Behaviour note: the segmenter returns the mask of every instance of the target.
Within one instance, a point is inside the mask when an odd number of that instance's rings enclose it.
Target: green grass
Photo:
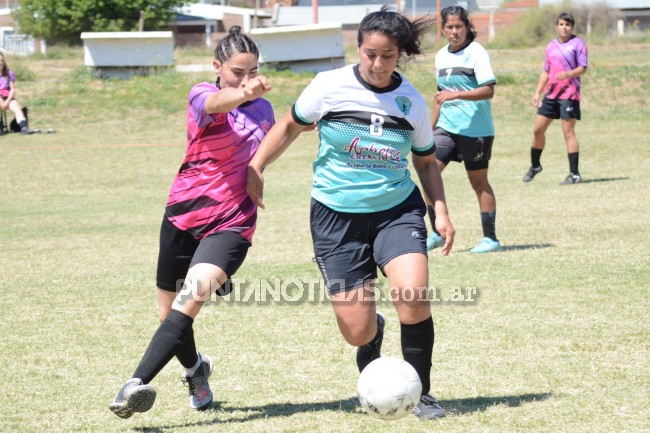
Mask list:
[[[134,369],[158,324],[154,284],[159,225],[168,189],[184,153],[186,93],[193,83],[214,78],[211,73],[169,74],[123,81],[100,81],[82,70],[80,55],[57,53],[53,58],[7,59],[34,74],[34,79],[18,83],[19,99],[30,108],[32,127],[56,127],[57,134],[0,136],[0,241],[0,315],[4,327],[1,341],[0,432],[425,432],[640,432],[648,430],[649,272],[648,185],[650,66],[648,45],[590,46],[590,69],[584,77],[583,118],[576,128],[581,147],[581,171],[587,183],[570,187],[557,186],[567,173],[566,151],[559,124],[550,125],[543,159],[544,171],[529,185],[520,181],[527,168],[534,111],[530,104],[544,50],[490,50],[497,77],[502,77],[493,102],[497,134],[489,175],[498,200],[498,233],[506,251],[477,257],[467,252],[481,236],[477,204],[461,165],[452,165],[443,173],[451,215],[457,230],[454,252],[447,259],[433,253],[429,259],[432,284],[445,296],[457,287],[478,289],[478,301],[465,304],[437,303],[432,307],[436,331],[431,390],[451,414],[441,422],[423,423],[411,417],[390,423],[372,419],[357,408],[354,350],[339,336],[330,306],[323,303],[209,303],[194,324],[199,347],[218,362],[211,380],[216,403],[208,412],[196,413],[188,408],[179,365],[174,359],[153,382],[159,397],[151,411],[123,421],[106,408]],[[308,221],[311,162],[316,152],[316,135],[306,132],[267,172],[266,210],[261,212],[253,249],[236,277],[253,283],[268,279],[319,279],[312,257]],[[274,91],[268,94],[281,117],[311,76],[270,72]],[[406,68],[405,74],[430,101],[434,87],[432,52]],[[384,354],[399,356],[399,325],[391,305],[383,304],[387,322]]]

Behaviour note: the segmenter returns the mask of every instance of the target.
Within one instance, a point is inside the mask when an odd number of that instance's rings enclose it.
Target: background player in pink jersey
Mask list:
[[[586,72],[588,56],[585,42],[579,37],[573,34],[575,20],[571,14],[563,12],[556,18],[556,29],[559,36],[547,45],[545,61],[532,102],[537,109],[531,153],[531,166],[523,178],[523,182],[530,182],[542,169],[540,158],[545,145],[545,133],[551,122],[555,119],[561,119],[562,129],[566,143],[569,163],[570,173],[560,184],[565,185],[583,182],[578,169],[579,157],[579,144],[574,130],[576,122],[581,118],[580,107],[580,76]],[[546,92],[540,104],[540,96],[545,87]]]
[[[214,293],[224,294],[229,292],[229,280],[243,262],[256,226],[257,207],[246,193],[248,165],[263,138],[274,123],[274,114],[270,103],[261,97],[272,88],[265,77],[258,74],[259,51],[250,37],[239,32],[241,27],[235,26],[217,44],[213,66],[218,78],[216,83],[200,83],[191,88],[188,99],[186,155],[172,185],[161,228],[157,276],[159,315],[161,323],[133,375],[122,388],[109,408],[119,417],[128,418],[135,413],[149,410],[155,401],[156,391],[148,384],[175,355],[185,370],[184,379],[189,388],[189,404],[193,409],[204,410],[212,403],[212,394],[208,382],[214,363],[208,355],[197,353],[192,325],[203,304]]]

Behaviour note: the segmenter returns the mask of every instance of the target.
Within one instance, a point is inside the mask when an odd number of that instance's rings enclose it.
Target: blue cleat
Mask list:
[[[471,253],[484,253],[500,251],[501,249],[501,245],[499,241],[496,241],[488,237],[484,237],[475,247],[470,250]]]
[[[427,238],[426,245],[427,243],[427,251],[430,251],[436,248],[442,247],[445,243],[441,236],[437,233],[436,232],[432,232]]]

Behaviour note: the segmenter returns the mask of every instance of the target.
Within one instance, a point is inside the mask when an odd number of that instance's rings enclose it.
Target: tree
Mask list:
[[[14,13],[20,32],[42,38],[51,43],[79,43],[81,33],[88,31],[137,31],[142,10],[144,20],[144,30],[157,30],[164,29],[174,14],[173,8],[178,7],[194,0],[159,0],[155,1],[145,0],[21,0],[18,8]]]

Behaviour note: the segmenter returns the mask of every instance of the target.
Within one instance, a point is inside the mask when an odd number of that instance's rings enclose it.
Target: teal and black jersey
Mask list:
[[[339,212],[368,213],[389,209],[401,203],[416,187],[408,169],[408,156],[411,151],[419,155],[433,154],[435,149],[428,111],[425,101],[402,75],[393,73],[393,84],[386,88],[376,88],[364,82],[359,75],[358,65],[350,65],[336,70],[319,73],[305,89],[293,106],[292,113],[295,122],[307,125],[317,121],[320,141],[318,155],[313,164],[314,175],[312,189],[312,198]]]
[[[471,42],[468,46],[458,52],[449,52],[449,44],[438,51],[435,59],[437,83],[438,90],[462,91],[473,90],[479,87],[496,83],[496,79],[492,69],[487,51],[478,42]],[[447,101],[442,104],[438,121],[435,125],[451,133],[471,137],[483,137],[494,136],[494,128],[491,110],[491,103],[489,99],[474,101],[456,99],[452,101]]]

